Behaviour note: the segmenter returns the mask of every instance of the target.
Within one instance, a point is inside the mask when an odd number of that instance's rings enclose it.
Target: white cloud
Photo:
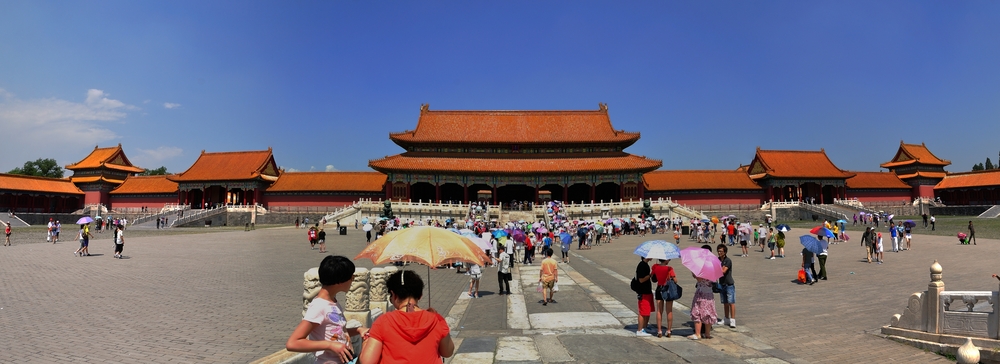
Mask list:
[[[283,170],[286,172],[298,172],[300,171],[294,168],[287,168]]]
[[[143,104],[147,104],[152,101],[148,99],[147,99],[143,101]]]
[[[135,163],[145,168],[157,168],[161,165],[163,161],[168,160],[181,155],[183,151],[181,148],[175,147],[161,146],[154,149],[145,149],[137,148],[138,154],[134,157],[130,159]]]
[[[87,90],[84,102],[76,102],[54,98],[21,100],[12,93],[0,88],[0,129],[7,135],[16,137],[5,138],[5,157],[0,169],[4,171],[17,166],[27,160],[34,160],[38,158],[56,158],[59,163],[64,165],[75,162],[82,158],[81,149],[119,138],[108,124],[114,122],[119,122],[128,116],[127,111],[139,109],[118,100],[112,99],[102,90],[93,89]]]
[[[181,104],[175,103],[171,103],[167,102],[162,105],[167,109],[173,109],[181,107]]]
[[[327,165],[325,169],[328,172],[337,171],[337,169],[335,169],[333,165]]]

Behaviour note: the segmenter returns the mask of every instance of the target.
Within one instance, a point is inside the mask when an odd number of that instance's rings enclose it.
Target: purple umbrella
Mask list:
[[[526,238],[526,236],[524,232],[520,230],[514,230],[511,236],[516,242],[524,242]]]

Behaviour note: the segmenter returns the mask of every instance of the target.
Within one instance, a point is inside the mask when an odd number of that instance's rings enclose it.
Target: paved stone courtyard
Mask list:
[[[518,295],[496,296],[496,269],[485,269],[480,299],[457,298],[466,287],[468,277],[451,270],[432,271],[431,305],[452,320],[460,352],[451,362],[581,361],[586,362],[696,362],[710,359],[714,362],[946,362],[945,358],[872,335],[894,314],[903,312],[908,294],[925,289],[929,278],[928,267],[937,258],[944,268],[944,280],[950,290],[997,290],[989,257],[1000,254],[996,241],[982,239],[978,246],[959,246],[954,238],[916,235],[912,251],[886,254],[886,264],[867,264],[857,241],[832,246],[828,265],[830,280],[809,287],[792,283],[800,262],[796,241],[789,241],[788,258],[767,261],[759,251],[748,257],[733,257],[737,290],[738,330],[720,329],[716,340],[689,341],[675,336],[690,333],[683,310],[675,310],[674,339],[635,339],[623,326],[634,323],[634,294],[626,287],[638,258],[630,254],[636,243],[666,235],[621,238],[612,244],[574,252],[572,264],[561,266],[562,290],[556,297],[559,303],[541,307],[532,284],[537,278],[537,266],[518,266]],[[129,239],[123,260],[111,259],[111,241],[99,240],[91,245],[92,257],[74,257],[75,243],[17,245],[0,249],[0,362],[249,362],[280,350],[301,316],[302,273],[319,262],[323,255],[308,248],[304,231],[283,227],[248,232],[207,230],[202,234],[148,236]],[[348,236],[329,235],[331,252],[352,257],[364,246],[363,234],[350,227]],[[681,283],[688,289],[679,304],[689,305],[694,281],[675,260]],[[585,319],[568,323],[562,314],[588,313]],[[417,273],[426,276],[426,267],[412,266]],[[693,244],[682,238],[682,247]]]

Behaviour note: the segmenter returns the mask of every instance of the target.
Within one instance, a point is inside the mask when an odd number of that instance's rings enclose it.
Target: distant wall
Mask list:
[[[970,205],[968,206],[954,206],[930,207],[930,214],[933,215],[958,216],[978,216],[993,206],[989,205]]]

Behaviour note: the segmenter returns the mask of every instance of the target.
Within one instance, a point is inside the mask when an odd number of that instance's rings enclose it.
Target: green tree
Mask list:
[[[7,173],[14,174],[36,176],[58,178],[62,178],[64,175],[64,171],[62,167],[58,165],[55,159],[47,158],[44,159],[40,158],[34,161],[26,161],[22,167],[15,168]]]
[[[972,167],[972,171],[980,171],[984,170],[984,167],[982,163],[978,163],[980,164],[976,164]]]
[[[991,170],[996,168],[991,161],[990,158],[987,158],[985,164],[985,170]]]
[[[161,166],[161,167],[154,169],[146,169],[141,173],[138,175],[143,176],[165,175],[169,174],[165,166]]]

